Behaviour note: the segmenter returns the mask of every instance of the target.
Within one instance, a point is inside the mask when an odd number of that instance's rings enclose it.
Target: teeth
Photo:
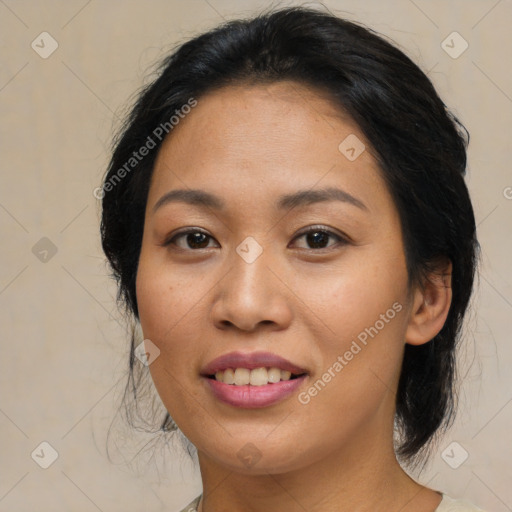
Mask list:
[[[291,376],[291,372],[286,370],[282,370],[276,367],[267,368],[263,367],[251,370],[244,368],[239,368],[233,369],[229,368],[223,371],[217,371],[215,374],[215,379],[226,384],[262,386],[271,383],[276,383],[282,380],[285,381],[290,380]]]
[[[268,374],[267,369],[263,367],[264,368],[260,368],[254,369],[250,372],[250,379],[249,383],[255,386],[259,386],[268,384]]]
[[[268,378],[268,382],[271,383],[275,383],[280,381],[281,377],[281,370],[277,368],[273,367],[275,368],[269,368],[267,372]],[[285,380],[287,379],[282,379]]]
[[[280,376],[281,380],[289,380],[291,376],[291,372],[289,371],[284,370],[280,370]]]
[[[221,374],[221,378],[216,380],[220,380],[227,384],[234,384],[235,382],[235,376],[234,378],[235,373],[233,369],[229,368],[224,371],[225,372],[220,372]]]
[[[246,385],[250,383],[250,375],[251,371],[245,368],[238,368],[235,370],[234,379],[234,384],[237,385]]]

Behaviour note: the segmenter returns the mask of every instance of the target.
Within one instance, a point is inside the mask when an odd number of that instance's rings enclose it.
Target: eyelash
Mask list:
[[[306,250],[315,252],[332,250],[334,247],[346,245],[350,242],[348,237],[334,232],[324,226],[311,226],[298,234],[293,240],[296,240],[311,233],[326,233],[329,237],[337,239],[337,242],[333,245],[317,249],[313,248],[300,248]],[[164,242],[162,245],[166,247],[172,245],[176,245],[175,241],[190,234],[200,233],[212,239],[214,238],[202,229],[196,228],[189,228],[175,234]],[[193,249],[189,248],[185,249],[177,247],[178,250],[187,251],[198,251],[211,248],[212,247],[208,247],[197,249]]]

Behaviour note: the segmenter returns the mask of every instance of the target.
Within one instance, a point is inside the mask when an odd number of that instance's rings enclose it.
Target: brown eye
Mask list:
[[[184,250],[193,250],[210,248],[209,242],[215,239],[209,235],[196,229],[190,229],[179,233],[170,238],[165,244],[166,246],[173,245]]]
[[[330,235],[324,231],[312,231],[305,235],[307,244],[312,248],[325,248],[329,244]]]
[[[296,237],[295,240],[304,239],[306,245],[298,248],[313,249],[326,249],[336,245],[342,245],[347,242],[343,237],[324,228],[314,227]],[[329,243],[331,239],[333,242]]]

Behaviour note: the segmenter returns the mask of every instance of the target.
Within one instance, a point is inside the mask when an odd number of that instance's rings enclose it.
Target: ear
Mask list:
[[[417,286],[413,293],[413,298],[409,322],[406,332],[405,339],[406,343],[413,345],[420,345],[428,342],[434,338],[441,330],[447,318],[452,298],[452,263],[448,260],[444,260],[438,262],[435,268],[427,277],[422,284]]]

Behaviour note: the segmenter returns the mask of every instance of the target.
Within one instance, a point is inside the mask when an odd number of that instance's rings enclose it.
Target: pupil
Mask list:
[[[318,248],[319,246],[324,247],[325,247],[328,241],[329,236],[327,233],[319,231],[320,232],[312,232],[307,234],[307,239],[308,243],[310,246]]]
[[[197,232],[198,233],[194,233],[188,234],[187,238],[187,242],[190,247],[195,248],[205,248],[208,244],[207,235]]]

